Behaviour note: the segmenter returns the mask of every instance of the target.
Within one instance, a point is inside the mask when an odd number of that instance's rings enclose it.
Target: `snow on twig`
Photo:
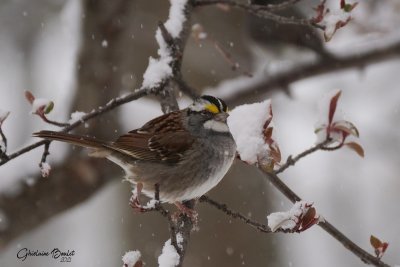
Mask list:
[[[141,259],[141,255],[140,251],[136,250],[134,251],[129,251],[124,254],[122,258],[123,263],[123,267],[137,267],[142,266],[140,259]]]
[[[313,203],[305,201],[297,201],[289,211],[285,212],[278,212],[272,213],[267,216],[268,225],[273,232],[277,231],[279,229],[287,230],[296,232],[300,232],[305,230],[315,224],[319,222],[320,216],[316,213],[314,208],[312,207]]]
[[[180,257],[174,246],[171,243],[171,239],[170,239],[165,242],[161,255],[158,257],[158,261],[159,267],[173,267],[178,266],[178,265],[180,261]]]
[[[228,124],[237,146],[237,150],[242,160],[250,164],[254,164],[258,163],[267,164],[271,162],[274,164],[279,163],[280,159],[280,154],[279,149],[276,143],[272,138],[272,113],[271,102],[269,99],[259,103],[247,104],[239,106],[230,112],[230,116],[228,118]]]
[[[173,60],[169,46],[164,39],[162,32],[159,27],[156,32],[155,37],[159,46],[158,52],[159,58],[157,59],[150,57],[149,60],[149,64],[143,76],[142,88],[154,88],[173,75],[171,64]],[[183,25],[186,20],[185,11],[185,7],[188,0],[170,0],[171,6],[169,12],[169,16],[168,20],[164,24],[166,29],[172,38],[178,38],[183,29]]]

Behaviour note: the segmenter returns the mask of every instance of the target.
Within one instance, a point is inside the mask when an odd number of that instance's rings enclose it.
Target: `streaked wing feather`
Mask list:
[[[131,131],[127,134],[120,136],[112,145],[115,150],[127,155],[131,156],[139,160],[150,161],[159,161],[169,163],[176,163],[180,161],[184,152],[190,147],[194,140],[194,138],[187,132],[182,129],[181,112],[173,112],[161,116],[154,119],[145,124],[142,128]]]

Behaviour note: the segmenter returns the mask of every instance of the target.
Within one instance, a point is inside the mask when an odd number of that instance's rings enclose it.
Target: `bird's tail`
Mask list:
[[[107,142],[96,139],[92,137],[89,137],[85,136],[66,133],[61,132],[49,131],[41,131],[33,134],[34,137],[38,137],[50,140],[54,140],[69,143],[75,145],[84,147],[89,148],[105,148],[106,145],[107,147]]]

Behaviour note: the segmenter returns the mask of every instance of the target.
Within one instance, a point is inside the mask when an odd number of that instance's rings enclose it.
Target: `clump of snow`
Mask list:
[[[158,52],[159,58],[157,59],[150,57],[149,60],[149,64],[143,76],[142,88],[153,88],[159,85],[162,81],[166,79],[172,75],[172,70],[170,64],[173,59],[169,48],[163,37],[160,29],[157,29],[155,37],[159,46]],[[170,0],[171,6],[169,12],[169,16],[168,20],[164,24],[167,31],[168,31],[172,38],[177,38],[181,32],[183,28],[183,24],[186,19],[184,12],[187,0]]]
[[[187,2],[187,0],[170,0],[171,6],[169,12],[169,18],[164,24],[166,28],[173,38],[174,38],[178,37],[181,32],[183,28],[183,23],[185,22],[186,18],[184,12],[185,6]]]
[[[174,267],[178,265],[179,263],[180,257],[175,248],[171,243],[171,241],[170,239],[165,242],[161,255],[158,257],[158,261],[159,267]]]
[[[132,197],[131,195],[130,201],[134,201],[138,198],[138,194],[136,188],[137,187],[133,188],[131,192],[132,193]],[[125,181],[127,181],[131,183],[132,183],[132,180],[128,179],[125,178]]]
[[[263,127],[265,123],[270,117],[270,110],[271,102],[269,99],[259,103],[241,105],[232,110],[228,119],[228,124],[230,131],[232,134],[237,146],[237,150],[242,160],[250,164],[253,164],[257,162],[259,158],[264,158],[269,152],[268,145],[265,143],[263,133]]]
[[[172,75],[172,69],[169,64],[172,62],[172,57],[168,55],[169,56],[164,56],[157,59],[150,57],[148,66],[143,76],[143,79],[142,88],[153,88],[159,85],[164,80],[168,77]]]
[[[146,209],[151,209],[155,208],[156,204],[157,204],[160,202],[155,199],[151,199],[145,206],[142,207]]]
[[[176,239],[178,247],[181,249],[183,249],[183,248],[182,244],[184,240],[182,235],[181,233],[177,233],[176,235]]]
[[[67,122],[70,124],[72,124],[78,121],[82,120],[83,116],[87,115],[86,114],[85,112],[77,111],[76,111],[71,114],[71,119]]]
[[[10,113],[9,111],[5,111],[1,109],[0,110],[0,127],[5,120],[6,120]]]
[[[141,256],[141,255],[140,251],[136,250],[134,251],[129,251],[124,254],[122,258],[123,264],[124,264],[123,267],[134,267],[136,263],[140,260]]]
[[[290,229],[294,229],[297,225],[299,223],[299,219],[312,207],[313,203],[314,202],[301,201],[297,201],[289,211],[285,212],[278,212],[272,213],[267,216],[268,224],[269,228],[274,232],[278,229],[280,228],[284,230]]]
[[[108,47],[108,41],[107,40],[103,40],[101,44],[103,48],[104,46],[104,48]]]
[[[37,98],[33,100],[32,104],[32,108],[31,113],[34,114],[38,112],[40,110],[46,110],[49,106],[53,105],[53,102],[47,99],[43,98]]]
[[[43,164],[42,162],[40,166],[41,170],[41,173],[42,177],[48,177],[50,173],[51,169],[50,163],[49,165],[47,162],[43,162]]]

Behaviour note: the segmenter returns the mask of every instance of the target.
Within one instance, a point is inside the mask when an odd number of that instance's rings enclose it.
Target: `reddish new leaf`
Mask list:
[[[311,227],[313,225],[318,221],[316,218],[316,210],[314,207],[310,207],[312,208],[309,208],[305,215],[302,217],[301,226],[301,230],[304,231]]]
[[[330,101],[329,112],[328,119],[329,125],[331,124],[337,107],[337,103],[339,98],[341,94],[341,91],[337,91],[339,92],[337,93],[332,97]]]
[[[263,130],[264,140],[267,144],[269,139],[270,140],[271,140],[273,131],[273,128],[271,127],[269,127]]]
[[[383,256],[389,245],[387,242],[383,242],[374,236],[372,234],[370,237],[370,242],[374,249],[375,253],[378,258],[380,258]]]
[[[387,249],[389,245],[389,243],[385,242],[382,243],[381,258]]]
[[[332,129],[335,131],[340,131],[345,133],[349,135],[352,135],[356,137],[359,137],[359,132],[357,128],[356,128],[354,124],[348,121],[337,121],[332,124]]]
[[[320,23],[323,19],[326,12],[325,11],[325,4],[326,0],[324,0],[315,8],[313,9],[316,11],[317,15],[311,19],[311,22],[316,23]]]
[[[363,149],[361,145],[355,142],[351,142],[344,144],[347,146],[358,154],[359,156],[364,158],[364,156],[365,154]]]
[[[265,122],[263,126],[264,131],[266,129],[267,129],[273,118],[272,105],[269,105],[269,111],[268,111],[270,116],[268,118]]]
[[[29,103],[32,104],[34,102],[35,98],[33,94],[29,91],[25,91],[25,96]]]
[[[272,160],[273,165],[278,164],[281,162],[281,153],[279,147],[276,142],[273,142],[270,146],[269,144],[270,152],[270,157]]]
[[[382,242],[377,238],[375,236],[371,235],[370,238],[370,242],[373,248],[376,249],[382,246]]]

